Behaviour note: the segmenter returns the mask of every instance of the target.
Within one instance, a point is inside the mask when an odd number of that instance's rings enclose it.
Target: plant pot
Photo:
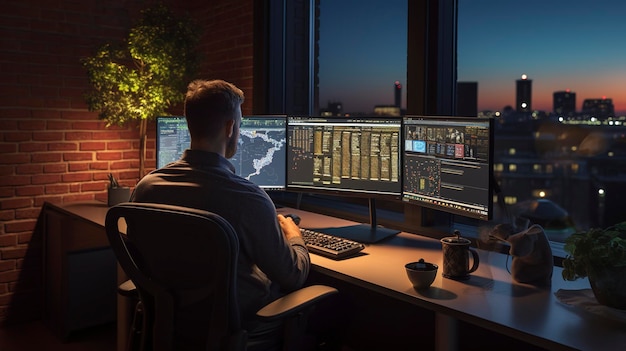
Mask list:
[[[619,309],[626,310],[626,267],[607,267],[595,268],[588,269],[588,276],[592,290],[597,300],[600,304]]]

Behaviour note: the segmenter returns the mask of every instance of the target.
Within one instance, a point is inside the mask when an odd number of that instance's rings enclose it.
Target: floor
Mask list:
[[[115,350],[116,346],[116,326],[114,323],[96,327],[73,333],[65,342],[56,337],[44,323],[40,321],[14,325],[0,328],[0,351],[37,351],[41,350],[52,351],[82,351],[86,350],[93,351],[108,351]]]

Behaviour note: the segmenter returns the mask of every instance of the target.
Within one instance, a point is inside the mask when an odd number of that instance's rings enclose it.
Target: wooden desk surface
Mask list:
[[[104,226],[106,214],[110,206],[103,202],[94,200],[90,201],[76,202],[58,205],[58,204],[47,203],[46,206],[50,206],[60,211],[63,211],[71,215],[77,216],[90,221],[98,225]]]
[[[315,270],[351,283],[413,304],[452,317],[549,349],[608,350],[621,349],[626,346],[626,323],[616,321],[561,303],[553,294],[559,289],[589,289],[589,282],[584,279],[571,282],[563,280],[560,267],[554,267],[552,287],[538,288],[530,285],[514,283],[506,267],[507,255],[477,249],[481,262],[477,271],[472,274],[469,280],[459,281],[443,278],[441,274],[442,260],[441,245],[438,240],[408,233],[401,233],[396,236],[367,246],[360,256],[338,261],[312,254],[311,259]],[[440,265],[439,272],[430,289],[416,292],[407,278],[404,264],[421,259]],[[318,228],[348,226],[356,223],[318,214],[287,208],[280,208],[278,213],[295,213],[301,217],[300,226],[313,229]]]
[[[481,263],[477,271],[467,281],[456,281],[441,277],[441,245],[438,240],[409,233],[401,233],[378,243],[367,245],[360,256],[338,261],[311,254],[312,270],[346,281],[358,286],[506,335],[552,350],[618,350],[626,346],[626,324],[590,313],[561,303],[553,294],[560,289],[589,289],[588,280],[564,281],[559,267],[554,267],[552,287],[542,288],[512,282],[511,277],[506,268],[507,256],[499,253],[478,250]],[[423,291],[414,290],[406,275],[404,264],[421,259],[440,265],[440,270],[430,289]],[[288,208],[278,208],[279,213],[293,213],[301,216],[301,227],[314,229],[352,225],[357,223],[319,214]],[[62,205],[64,210],[103,226],[108,207],[104,203],[93,201]]]

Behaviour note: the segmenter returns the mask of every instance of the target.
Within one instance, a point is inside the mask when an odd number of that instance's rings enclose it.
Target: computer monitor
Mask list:
[[[286,183],[287,134],[286,125],[286,115],[258,115],[256,116],[243,116],[240,131],[240,136],[236,153],[230,160],[235,167],[237,174],[253,182],[265,190],[284,190]]]
[[[493,206],[492,188],[493,184],[493,120],[489,118],[429,116],[405,116],[403,120],[404,136],[403,161],[403,201],[472,218],[487,220],[491,219]]]
[[[251,115],[242,117],[237,152],[229,161],[234,165],[237,174],[253,182],[265,190],[283,190],[285,186],[286,154],[286,115]],[[157,167],[162,167],[171,162],[178,160],[186,149],[190,147],[190,137],[185,117],[157,117],[157,132],[156,143]]]
[[[384,228],[376,228],[374,199],[400,199],[402,194],[401,151],[401,117],[334,117],[288,116],[288,135],[287,190],[345,196],[365,197],[370,199],[370,226],[349,229],[338,233],[326,231],[328,233],[363,242],[375,242],[386,236]]]
[[[161,168],[168,164],[177,160],[181,157],[185,149],[189,148],[191,140],[187,126],[186,118],[182,116],[164,116],[156,118],[156,167]]]
[[[288,122],[288,140],[287,189],[295,191],[328,193],[349,196],[388,198],[400,199],[402,189],[401,184],[400,150],[401,144],[401,118],[376,117],[343,118],[331,117],[300,117],[290,116]]]

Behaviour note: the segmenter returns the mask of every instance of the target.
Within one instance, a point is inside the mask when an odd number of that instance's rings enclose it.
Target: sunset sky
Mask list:
[[[394,83],[397,79],[404,85],[406,78],[406,49],[407,37],[406,0],[320,0],[320,103],[320,107],[326,107],[328,102],[338,101],[343,103],[345,112],[372,112],[375,105],[394,104]],[[403,106],[407,105],[403,97]]]
[[[482,0],[459,0],[458,60],[458,81],[477,81],[479,89],[479,109],[499,110],[505,105],[515,105],[515,81],[525,74],[532,80],[532,108],[552,111],[552,92],[569,89],[576,94],[576,108],[580,111],[584,98],[612,98],[616,111],[626,112],[626,28],[623,23],[626,12],[626,2],[618,0],[601,1],[585,0],[534,0],[516,1]]]
[[[621,24],[626,13],[626,1],[612,0],[598,2],[591,0],[536,0],[514,1],[488,0],[459,0],[458,61],[458,81],[478,81],[479,110],[500,110],[505,106],[515,104],[515,81],[525,74],[533,81],[532,109],[552,111],[552,92],[568,89],[577,94],[576,107],[580,111],[584,98],[612,98],[617,112],[626,113],[626,26]],[[346,112],[357,111],[370,112],[375,104],[393,104],[393,81],[400,80],[404,85],[406,77],[406,0],[322,0],[320,24],[320,105],[324,108],[329,101],[341,101]]]

